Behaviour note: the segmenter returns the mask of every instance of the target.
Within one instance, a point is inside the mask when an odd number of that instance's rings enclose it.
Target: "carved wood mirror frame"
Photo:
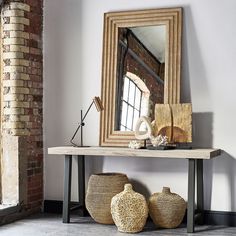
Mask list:
[[[139,10],[137,11],[113,12],[104,14],[104,25],[103,48],[102,80],[102,92],[101,96],[104,107],[104,111],[101,113],[100,128],[100,146],[127,146],[130,140],[134,139],[134,132],[130,131],[120,131],[114,130],[116,95],[117,52],[118,30],[119,27],[133,27],[142,26],[165,25],[167,34],[166,47],[166,51],[165,55],[166,59],[165,68],[164,93],[164,103],[180,103],[180,81],[181,59],[181,47],[182,25],[182,8],[167,8],[165,9]]]

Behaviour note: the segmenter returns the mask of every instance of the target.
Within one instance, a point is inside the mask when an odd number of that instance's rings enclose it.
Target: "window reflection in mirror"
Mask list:
[[[147,115],[148,113],[149,102],[150,92],[145,84],[140,78],[133,74],[129,72],[127,72],[124,78],[123,95],[122,93],[121,100],[121,116],[119,120],[120,120],[120,130],[123,131],[130,131],[134,130],[136,122],[140,116]]]
[[[165,50],[166,44],[166,25],[159,25],[157,26],[136,27],[128,28],[119,28],[118,32],[117,69],[116,113],[115,130],[126,131],[133,131],[138,118],[143,115],[148,116],[153,120],[154,118],[154,108],[156,103],[163,103],[164,101]],[[142,126],[141,130],[145,128]]]

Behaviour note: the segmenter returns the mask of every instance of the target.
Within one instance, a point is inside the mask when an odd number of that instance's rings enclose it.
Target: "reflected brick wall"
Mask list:
[[[154,108],[156,103],[164,103],[164,84],[159,83],[154,76],[145,69],[142,64],[141,64],[129,53],[127,53],[126,58],[124,64],[124,71],[130,72],[134,74],[143,80],[150,92],[150,115],[152,120],[154,117]],[[164,81],[164,77],[165,63],[159,62],[157,58],[153,56],[151,52],[139,41],[133,33],[128,34],[129,47],[150,69]],[[126,28],[119,28],[118,36],[120,41],[125,41]],[[119,44],[118,49],[118,64],[120,61],[124,55],[125,49],[120,46]]]

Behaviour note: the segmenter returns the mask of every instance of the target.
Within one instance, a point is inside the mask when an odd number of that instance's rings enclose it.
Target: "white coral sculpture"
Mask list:
[[[140,149],[142,145],[141,142],[140,142],[136,140],[132,140],[132,142],[131,140],[128,146],[129,148],[136,149]]]
[[[151,142],[154,147],[161,146],[161,145],[163,146],[168,144],[168,137],[166,136],[164,136],[160,134],[161,135],[156,136],[156,137],[152,135],[150,135],[150,138],[149,136]]]

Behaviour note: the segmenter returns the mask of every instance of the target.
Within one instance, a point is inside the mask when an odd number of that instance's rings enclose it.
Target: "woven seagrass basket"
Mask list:
[[[174,193],[171,193],[170,188],[166,187],[163,187],[162,193],[154,193],[149,199],[149,212],[151,217],[153,221],[158,227],[165,228],[174,228],[178,227],[181,223],[183,219],[185,213],[186,207],[186,203],[183,198],[178,195]]]
[[[97,222],[103,224],[114,224],[111,214],[111,210],[110,206],[112,197],[124,190],[123,189],[125,184],[129,182],[128,178],[125,174],[117,173],[102,173],[96,174],[91,175],[89,179],[87,192],[85,201],[87,209],[93,219]]]

